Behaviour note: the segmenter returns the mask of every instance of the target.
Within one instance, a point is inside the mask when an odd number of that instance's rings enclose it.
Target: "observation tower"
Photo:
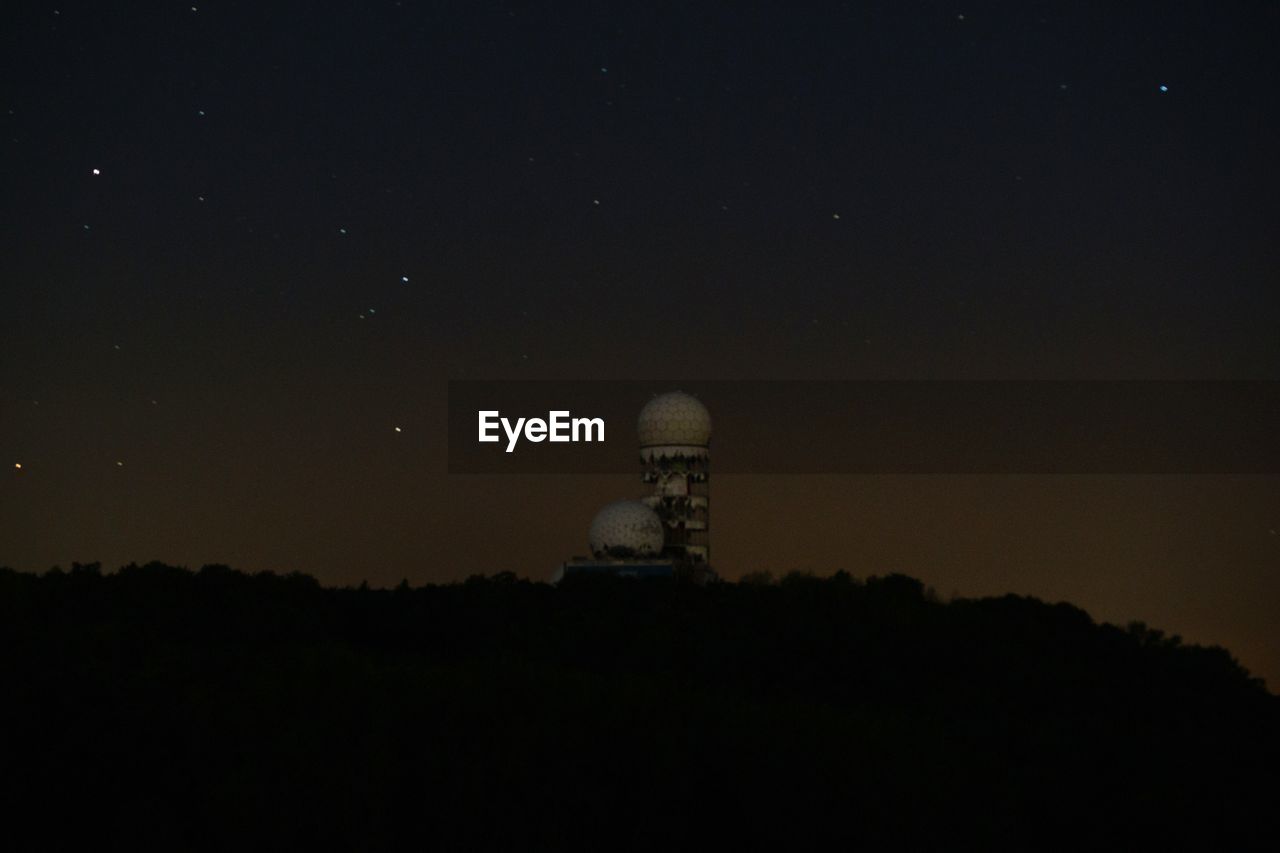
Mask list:
[[[677,564],[692,568],[707,566],[710,560],[709,517],[709,445],[711,434],[711,418],[707,409],[696,397],[681,391],[674,391],[655,396],[641,410],[637,426],[643,482],[651,486],[652,492],[642,500],[661,518],[665,531],[665,544],[662,554]]]

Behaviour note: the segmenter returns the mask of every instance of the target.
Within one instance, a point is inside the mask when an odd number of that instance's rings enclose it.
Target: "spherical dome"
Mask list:
[[[637,430],[641,447],[660,446],[707,446],[711,435],[711,421],[709,411],[698,399],[684,392],[676,391],[659,395],[650,400],[640,411]]]
[[[656,556],[664,545],[664,528],[658,516],[651,508],[640,502],[632,500],[622,500],[607,505],[597,513],[591,524],[588,535],[591,554],[597,558],[610,557],[633,557]]]

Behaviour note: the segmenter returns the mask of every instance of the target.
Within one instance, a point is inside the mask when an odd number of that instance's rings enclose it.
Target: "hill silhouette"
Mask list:
[[[1240,849],[1256,842],[1273,809],[1280,755],[1280,702],[1221,649],[1192,646],[1143,625],[1099,625],[1079,608],[1014,596],[942,602],[909,576],[754,579],[702,587],[665,581],[581,579],[554,588],[503,574],[445,586],[333,589],[305,575],[244,574],[219,565],[191,571],[155,563],[104,574],[96,563],[35,575],[0,569],[0,679],[10,831],[31,823],[46,850],[89,828],[102,850],[162,842],[174,849],[379,849],[405,837],[435,849],[590,847],[601,851],[691,845],[709,831],[715,842],[794,847],[852,843],[913,848],[973,845],[1034,849],[1132,846]]]

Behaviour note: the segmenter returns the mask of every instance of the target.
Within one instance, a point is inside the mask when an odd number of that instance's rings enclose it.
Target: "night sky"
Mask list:
[[[1184,379],[1280,379],[1277,96],[1280,7],[1273,3],[847,3],[843,4],[563,3],[6,3],[0,56],[0,308],[0,564],[33,571],[72,561],[226,563],[245,570],[308,571],[327,584],[447,581],[506,569],[539,579],[585,546],[585,529],[598,505],[641,492],[638,476],[447,476],[444,467],[448,379]],[[715,478],[714,565],[728,579],[758,569],[910,573],[945,595],[1020,593],[1069,600],[1110,621],[1143,620],[1194,641],[1224,644],[1275,689],[1280,674],[1280,477],[764,476]],[[716,422],[716,444],[733,442],[732,423]]]

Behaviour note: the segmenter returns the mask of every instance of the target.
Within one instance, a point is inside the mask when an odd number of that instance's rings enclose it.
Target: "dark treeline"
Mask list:
[[[606,850],[691,846],[698,830],[715,832],[716,846],[744,841],[790,848],[825,842],[943,848],[974,844],[1031,849],[1133,846],[1239,849],[1270,830],[1280,765],[1280,702],[1221,649],[1186,645],[1144,625],[1100,626],[1078,608],[1012,596],[941,603],[913,578],[791,577],[712,585],[590,579],[552,588],[503,574],[448,586],[328,589],[306,575],[243,574],[218,565],[194,572],[153,563],[105,574],[94,564],[37,576],[0,569],[0,655],[5,773],[17,790],[6,800],[6,833],[33,824],[47,850],[72,831],[95,833],[98,850],[162,843],[173,849],[377,849],[408,836],[430,849],[588,847]]]

